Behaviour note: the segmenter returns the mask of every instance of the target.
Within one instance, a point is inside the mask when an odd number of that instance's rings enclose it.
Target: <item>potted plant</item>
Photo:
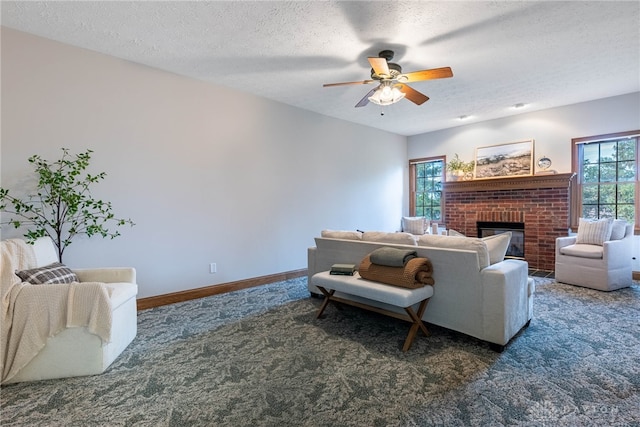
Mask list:
[[[446,169],[450,174],[452,180],[466,179],[470,179],[475,166],[475,161],[466,162],[460,159],[457,152],[452,159],[446,164]]]
[[[9,216],[9,220],[3,220],[1,224],[7,224],[18,228],[24,225],[32,227],[24,235],[26,241],[32,243],[39,237],[50,236],[57,249],[60,263],[65,249],[71,243],[72,239],[79,235],[108,237],[113,239],[121,234],[117,230],[111,231],[107,225],[111,223],[116,226],[135,225],[131,219],[116,218],[112,212],[111,202],[93,199],[89,187],[105,178],[105,171],[94,175],[88,173],[84,170],[89,166],[92,150],[72,156],[67,148],[62,148],[63,156],[52,163],[36,155],[29,157],[28,162],[33,165],[38,176],[38,182],[35,194],[30,194],[21,199],[10,195],[8,189],[0,188],[0,211]]]

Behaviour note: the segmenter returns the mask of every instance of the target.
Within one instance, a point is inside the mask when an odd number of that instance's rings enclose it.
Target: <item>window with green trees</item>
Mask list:
[[[409,164],[410,168],[410,216],[424,216],[427,220],[438,221],[442,221],[443,217],[443,207],[442,186],[444,181],[445,165],[445,161],[444,157],[434,157],[430,158],[410,160]]]
[[[640,131],[628,132],[577,139],[573,139],[574,165],[574,171],[577,175],[577,187],[574,193],[577,199],[573,205],[578,208],[572,219],[572,225],[576,225],[577,217],[594,219],[611,217],[625,220],[638,226],[638,194],[639,190],[638,179],[638,164]]]

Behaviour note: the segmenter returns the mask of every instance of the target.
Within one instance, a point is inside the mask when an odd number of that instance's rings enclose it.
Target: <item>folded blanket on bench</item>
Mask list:
[[[383,247],[378,249],[377,249],[370,253],[371,261],[374,264],[393,267],[404,267],[409,260],[417,257],[417,252],[414,250],[406,250],[390,247]]]
[[[431,261],[427,258],[414,258],[409,260],[404,267],[392,267],[375,264],[371,262],[371,254],[368,254],[361,262],[358,270],[361,277],[365,279],[391,285],[402,287],[415,289],[427,285],[434,285],[434,280],[432,276],[433,268]]]

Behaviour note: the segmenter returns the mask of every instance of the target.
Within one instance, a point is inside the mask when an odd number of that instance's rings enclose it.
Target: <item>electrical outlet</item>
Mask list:
[[[217,272],[217,264],[215,263],[210,263],[210,273],[212,274]]]

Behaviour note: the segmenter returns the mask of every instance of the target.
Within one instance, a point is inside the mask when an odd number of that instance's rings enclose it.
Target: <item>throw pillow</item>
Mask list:
[[[366,241],[393,244],[403,244],[407,245],[416,246],[416,237],[410,233],[400,232],[393,233],[389,232],[382,232],[371,231],[363,233],[362,241]]]
[[[503,261],[511,240],[512,234],[511,230],[506,232],[497,234],[489,236],[482,238],[486,245],[489,252],[490,264],[494,264]]]
[[[610,218],[606,218],[594,221],[588,220],[580,217],[579,222],[578,232],[576,240],[576,244],[592,244],[602,246],[604,242],[610,239],[612,232],[613,220]]]
[[[465,235],[453,229],[449,229],[448,231],[448,235],[452,237],[466,237]]]
[[[477,252],[479,267],[481,269],[490,265],[490,259],[487,244],[482,239],[463,237],[454,237],[448,236],[426,234],[418,238],[418,246],[423,246],[448,249],[458,249]]]
[[[410,233],[416,235],[424,235],[425,231],[426,222],[424,217],[402,217],[402,231]]]
[[[328,230],[321,230],[321,237],[326,238],[344,239],[349,240],[362,240],[362,233],[358,231],[350,231]]]
[[[16,274],[23,282],[27,282],[31,284],[56,284],[78,282],[79,280],[76,274],[70,269],[64,265],[58,262],[53,263],[42,267],[27,270],[17,271]]]
[[[626,230],[626,225],[627,225],[626,221],[618,219],[617,219],[613,221],[611,236],[609,240],[620,240],[624,238]]]

